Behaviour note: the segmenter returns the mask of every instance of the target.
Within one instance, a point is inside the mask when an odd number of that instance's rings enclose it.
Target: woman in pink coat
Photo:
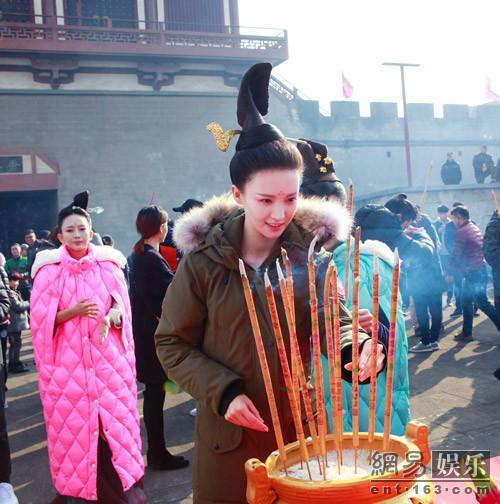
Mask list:
[[[34,281],[31,302],[31,318],[34,352],[39,374],[39,386],[46,426],[51,473],[56,488],[60,495],[54,502],[78,503],[95,502],[110,504],[141,503],[146,502],[141,479],[144,473],[137,402],[134,348],[132,335],[130,307],[125,280],[121,269],[126,262],[122,254],[110,247],[91,245],[92,233],[90,216],[84,209],[71,205],[60,212],[58,220],[59,231],[58,238],[63,245],[59,249],[43,251],[37,255],[32,271]]]

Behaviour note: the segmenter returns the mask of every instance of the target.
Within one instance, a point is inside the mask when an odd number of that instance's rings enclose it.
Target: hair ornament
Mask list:
[[[223,128],[218,122],[212,122],[206,126],[207,129],[212,135],[218,148],[223,152],[227,151],[230,145],[231,140],[237,135],[241,134],[241,130],[231,129],[224,132]]]

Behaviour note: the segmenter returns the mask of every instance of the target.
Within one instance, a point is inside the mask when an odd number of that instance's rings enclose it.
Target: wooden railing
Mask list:
[[[35,22],[24,22],[0,21],[0,49],[23,51],[39,51],[129,53],[199,56],[240,57],[266,59],[276,62],[285,60],[288,54],[287,43],[287,34],[285,30],[255,29],[240,27],[224,27],[223,32],[206,32],[167,30],[163,23],[152,23],[139,22],[139,26],[144,25],[147,29],[133,28],[118,28],[111,26],[102,26],[100,22],[75,25],[73,20],[57,17],[35,16]],[[113,20],[117,24],[124,20]],[[107,25],[114,24],[108,20]]]

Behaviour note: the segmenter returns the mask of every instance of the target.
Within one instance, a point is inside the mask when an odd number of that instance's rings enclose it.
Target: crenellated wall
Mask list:
[[[296,111],[298,120],[292,123],[293,134],[321,141],[329,146],[330,152],[336,163],[337,171],[342,180],[352,179],[359,195],[392,187],[407,186],[406,162],[404,148],[403,119],[398,117],[397,104],[376,102],[370,104],[370,117],[361,117],[359,102],[331,101],[331,117],[320,114],[318,101],[296,100],[288,105]],[[443,118],[434,118],[434,106],[430,104],[409,104],[407,109],[409,126],[414,187],[423,186],[432,160],[433,167],[430,185],[441,185],[440,169],[448,151],[454,151],[456,160],[462,165],[463,183],[475,183],[471,162],[482,144],[486,144],[495,161],[500,157],[500,105],[489,104],[471,108],[466,105],[449,104],[443,106]],[[276,123],[280,124],[280,117],[276,115]]]

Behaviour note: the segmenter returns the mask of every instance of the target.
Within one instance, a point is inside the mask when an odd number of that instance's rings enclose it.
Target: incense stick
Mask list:
[[[244,292],[246,303],[250,318],[253,333],[256,344],[258,355],[269,405],[279,454],[284,466],[285,472],[287,475],[287,457],[274,393],[268,364],[256,311],[248,279],[243,261],[239,258],[239,266]]]
[[[387,451],[389,447],[389,441],[391,425],[391,415],[392,393],[394,369],[394,363],[395,343],[397,319],[398,299],[399,279],[400,263],[397,248],[394,255],[395,256],[392,281],[391,311],[390,322],[390,327],[388,347],[387,366],[386,389],[386,399],[384,417],[383,451]]]
[[[497,198],[495,191],[492,189],[491,191],[494,204],[495,204],[496,210],[499,216],[500,216],[500,204]]]
[[[355,277],[353,283],[352,323],[352,422],[353,442],[355,465],[355,474],[357,474],[359,439],[359,277]]]
[[[375,426],[376,404],[377,374],[377,354],[378,334],[379,312],[379,281],[378,260],[376,256],[373,257],[373,274],[372,297],[372,330],[371,334],[372,342],[371,363],[370,386],[369,409],[369,425],[368,430],[369,458],[371,464]]]
[[[350,231],[346,243],[346,253],[345,276],[344,286],[345,294],[345,299],[347,303],[349,291],[349,280],[350,260],[351,238],[351,234]],[[350,217],[352,217],[353,205],[353,186],[352,181],[349,177],[348,202],[347,209]]]
[[[327,464],[326,439],[326,425],[324,395],[322,373],[321,351],[319,329],[317,303],[315,266],[314,265],[314,248],[318,240],[317,235],[312,241],[309,248],[308,259],[308,266],[309,286],[310,300],[311,322],[313,350],[315,374],[315,384],[317,403],[317,420],[320,443],[320,447],[325,467]],[[326,470],[323,475],[326,480]]]
[[[340,447],[338,436],[339,428],[338,424],[337,412],[338,408],[337,403],[340,398],[336,394],[337,390],[335,366],[335,357],[333,336],[332,327],[332,315],[330,295],[331,291],[331,279],[334,272],[333,260],[329,265],[327,270],[324,287],[324,301],[325,323],[325,328],[327,345],[328,365],[328,371],[331,402],[331,413],[338,464],[338,471],[340,475],[341,460]]]
[[[337,420],[337,432],[340,455],[340,466],[343,462],[343,455],[342,451],[343,437],[343,422],[342,399],[342,392],[341,345],[340,322],[339,293],[338,295],[338,274],[334,263],[332,260],[333,270],[331,281],[331,285],[333,297],[333,309],[334,331],[334,345],[335,391],[335,395],[337,399],[335,415]]]

